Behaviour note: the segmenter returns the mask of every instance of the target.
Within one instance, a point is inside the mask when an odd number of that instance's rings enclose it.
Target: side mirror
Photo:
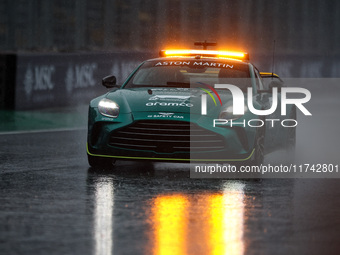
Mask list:
[[[106,87],[107,88],[112,88],[117,86],[116,81],[117,83],[116,78],[116,77],[112,75],[105,77],[102,79],[102,85]]]
[[[258,93],[269,93],[271,94],[273,90],[273,88],[277,88],[278,93],[282,92],[281,91],[282,86],[283,88],[283,83],[279,81],[274,80],[272,81],[268,84],[268,89],[262,90],[258,90]]]
[[[271,90],[267,89],[269,90],[257,90],[257,93],[261,94],[264,93],[271,93]]]

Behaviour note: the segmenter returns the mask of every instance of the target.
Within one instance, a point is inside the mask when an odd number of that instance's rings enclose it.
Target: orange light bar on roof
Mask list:
[[[249,54],[247,53],[241,52],[225,51],[205,50],[164,50],[160,51],[160,57],[179,56],[194,56],[198,55],[203,56],[217,57],[232,58],[244,60],[249,60]]]

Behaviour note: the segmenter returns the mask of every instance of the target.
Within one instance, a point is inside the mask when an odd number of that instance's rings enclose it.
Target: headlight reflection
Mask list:
[[[94,228],[95,250],[95,255],[111,255],[113,250],[113,232],[112,234],[113,226],[113,220],[114,198],[114,194],[113,181],[111,178],[103,177],[97,179],[95,183],[95,201]]]
[[[170,195],[168,196],[162,196],[156,197],[154,202],[153,213],[153,219],[155,223],[155,227],[154,240],[155,243],[154,254],[164,255],[181,254],[186,254],[186,243],[185,241],[187,232],[186,217],[187,202],[187,198],[181,195]]]
[[[152,239],[154,243],[153,254],[210,254],[221,255],[223,254],[240,255],[244,254],[244,243],[243,239],[244,219],[244,185],[240,182],[225,182],[221,193],[197,194],[181,194],[159,195],[153,200],[152,209],[152,218],[154,233]]]

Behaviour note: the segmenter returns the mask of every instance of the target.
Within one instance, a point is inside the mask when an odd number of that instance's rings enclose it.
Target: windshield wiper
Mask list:
[[[188,88],[190,87],[190,83],[182,82],[167,82],[167,85],[170,87],[184,87]]]
[[[186,88],[190,88],[190,83],[180,82],[167,82],[167,84],[165,85],[150,85],[146,84],[140,85],[131,85],[125,88],[127,88],[131,87],[131,88],[148,87],[172,87],[177,88],[175,87],[184,88],[182,87]]]

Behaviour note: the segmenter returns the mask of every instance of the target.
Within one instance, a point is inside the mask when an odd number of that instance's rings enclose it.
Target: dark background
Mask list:
[[[331,55],[340,54],[340,2],[336,0],[323,1],[319,0],[258,0],[254,1],[242,0],[162,0],[158,1],[150,0],[48,0],[1,0],[0,5],[0,51],[49,51],[63,52],[108,50],[112,51],[121,50],[154,51],[166,46],[189,47],[194,40],[201,40],[210,39],[218,41],[220,46],[248,51],[252,54],[257,53],[267,53],[272,51],[273,40],[276,40],[276,50],[278,54]]]
[[[181,48],[192,48],[194,40],[217,40],[219,49],[243,50],[250,53],[250,61],[256,65],[260,71],[273,71],[282,77],[313,78],[340,77],[340,2],[335,0],[323,1],[312,0],[294,1],[263,0],[251,1],[241,0],[237,1],[221,0],[206,1],[200,0],[162,0],[158,1],[146,0],[76,0],[72,1],[60,0],[1,0],[0,5],[0,109],[9,109],[22,110],[64,106],[89,102],[93,98],[105,92],[104,88],[98,85],[105,75],[115,74],[120,85],[131,71],[143,60],[157,56],[160,49],[172,47]],[[70,89],[70,84],[78,79],[83,86],[72,85],[77,89]],[[91,86],[86,85],[86,78],[92,80]],[[273,65],[274,39],[275,43],[275,64]]]

